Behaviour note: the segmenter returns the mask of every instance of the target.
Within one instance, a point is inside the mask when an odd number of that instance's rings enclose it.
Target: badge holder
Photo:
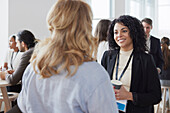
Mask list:
[[[118,110],[125,112],[126,112],[126,108],[127,100],[118,100],[116,101],[118,108]]]

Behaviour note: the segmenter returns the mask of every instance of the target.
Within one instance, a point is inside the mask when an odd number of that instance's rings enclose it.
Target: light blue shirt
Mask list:
[[[28,66],[23,76],[22,82],[22,89],[21,93],[20,93],[17,101],[19,107],[23,113],[118,113],[115,97],[113,89],[108,74],[102,66],[95,62],[87,62],[80,65],[75,75],[71,77],[66,77],[67,72],[64,72],[64,71],[57,75],[54,75],[49,78],[42,79],[40,75],[34,73],[31,63],[29,66]]]

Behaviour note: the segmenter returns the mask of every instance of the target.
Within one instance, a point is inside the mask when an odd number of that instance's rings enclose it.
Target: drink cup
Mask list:
[[[117,80],[111,80],[111,82],[114,87],[114,88],[119,90],[121,88],[122,84],[122,82]]]

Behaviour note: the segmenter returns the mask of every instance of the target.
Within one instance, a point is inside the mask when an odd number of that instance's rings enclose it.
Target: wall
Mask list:
[[[0,0],[0,41],[1,39],[0,44],[0,66],[3,62],[3,60],[6,53],[6,48],[8,48],[8,37],[7,39],[8,35],[8,0]]]
[[[114,4],[115,10],[114,9],[115,13],[114,11],[114,17],[117,18],[121,15],[124,15],[125,13],[125,0],[115,0],[115,6]]]
[[[45,38],[49,36],[49,32],[47,28],[46,17],[48,12],[51,7],[57,0],[10,0],[9,3],[9,31],[8,36],[11,36],[9,35],[14,34],[21,30],[26,29],[30,30],[35,34],[36,38],[41,39]]]

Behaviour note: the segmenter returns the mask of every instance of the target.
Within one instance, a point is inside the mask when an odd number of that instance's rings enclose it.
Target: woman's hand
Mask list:
[[[157,67],[158,74],[160,74],[161,70],[161,69]]]
[[[12,74],[14,71],[15,70],[7,70],[8,74]]]
[[[0,76],[2,80],[5,80],[6,73],[4,71],[0,71]]]
[[[127,91],[124,87],[125,86],[121,86],[121,88],[119,90],[115,89],[114,88],[116,100],[132,100],[133,102],[133,98],[132,93]]]

